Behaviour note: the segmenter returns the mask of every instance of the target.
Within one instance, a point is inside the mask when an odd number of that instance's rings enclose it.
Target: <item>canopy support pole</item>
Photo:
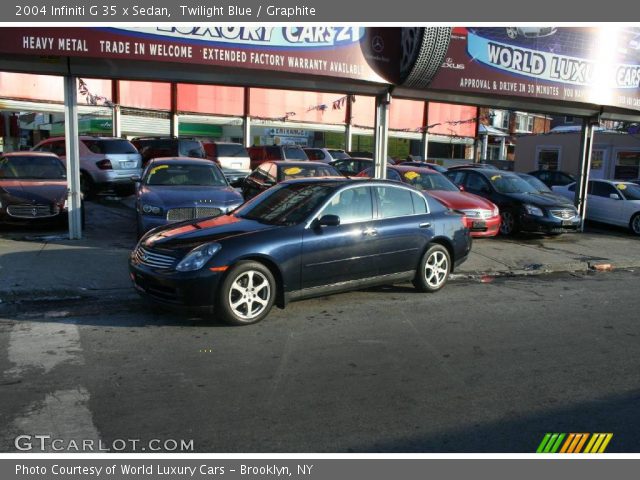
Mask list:
[[[428,130],[429,116],[429,101],[424,102],[422,135],[421,152],[422,160],[426,162],[428,161],[429,132]]]
[[[386,179],[388,140],[388,128],[389,106],[391,102],[391,92],[385,94],[377,96],[375,102],[375,107],[376,111],[375,115],[374,138],[374,174],[375,178]]]
[[[250,87],[244,87],[243,108],[243,143],[246,148],[252,146],[251,133],[251,127],[250,104]]]
[[[170,136],[174,138],[178,138],[179,134],[179,119],[177,109],[177,95],[178,97],[177,88],[177,83],[173,82],[170,87],[170,109],[171,107],[170,116]]]
[[[119,80],[113,78],[112,83],[112,89],[111,100],[113,105],[112,110],[112,136],[118,138],[122,137],[121,109],[120,108],[120,95]]]
[[[598,118],[589,117],[584,117],[581,132],[581,162],[580,173],[575,193],[574,203],[581,217],[581,221],[580,232],[584,231],[584,226],[587,207],[587,190],[591,166],[592,149],[595,126],[599,124]]]
[[[82,202],[80,184],[79,139],[77,96],[77,77],[69,75],[65,75],[64,80],[65,136],[66,160],[68,194],[67,198],[68,210],[69,239],[82,239]]]

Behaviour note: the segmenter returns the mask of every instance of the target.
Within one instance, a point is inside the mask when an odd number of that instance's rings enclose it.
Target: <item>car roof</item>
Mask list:
[[[352,177],[334,176],[332,177],[315,177],[292,179],[281,182],[280,185],[303,183],[308,183],[313,184],[317,183],[336,184],[350,185],[355,183],[372,184],[379,184],[394,185],[400,187],[409,188],[416,191],[418,193],[422,193],[419,189],[407,184],[393,180],[364,177]]]
[[[208,165],[216,165],[215,163],[209,160],[205,159],[200,159],[189,157],[158,157],[151,160],[148,165],[151,165],[160,163],[167,164],[177,164]]]
[[[455,168],[454,171],[462,171],[477,172],[482,174],[488,177],[495,175],[516,176],[518,175],[513,172],[509,171],[492,169],[483,168],[465,167],[461,167],[459,168]]]
[[[119,140],[130,141],[124,138],[109,136],[100,136],[84,135],[80,135],[78,138],[81,140]],[[55,137],[51,137],[47,139],[43,140],[43,142],[50,141],[56,141],[63,140],[67,137],[63,136],[59,136]]]
[[[283,167],[306,166],[326,166],[329,164],[322,162],[300,160],[302,161],[279,160],[274,161],[263,162],[265,163],[271,163],[277,165],[278,167],[282,166]]]
[[[5,157],[18,157],[25,156],[32,157],[36,156],[43,157],[49,157],[60,158],[56,154],[49,152],[24,151],[17,151],[15,152],[7,152],[0,154],[0,156]]]
[[[441,174],[433,169],[428,167],[414,166],[412,165],[408,166],[404,166],[401,164],[398,165],[388,165],[387,169],[388,168],[398,171],[404,172],[413,171],[432,175],[437,174]]]

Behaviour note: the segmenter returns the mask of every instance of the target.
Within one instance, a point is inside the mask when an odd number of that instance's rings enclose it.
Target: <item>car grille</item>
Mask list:
[[[222,212],[220,208],[212,207],[206,207],[199,206],[195,207],[177,208],[168,210],[166,219],[169,221],[180,221],[212,216],[220,215]]]
[[[557,218],[564,220],[566,220],[574,218],[577,214],[575,210],[569,209],[554,209],[550,210],[551,215]]]
[[[17,205],[11,205],[7,207],[7,212],[9,216],[20,218],[36,218],[51,217],[59,214],[60,210],[57,205],[31,204],[21,204]]]
[[[159,269],[171,269],[177,260],[173,257],[152,252],[140,246],[134,252],[134,259],[138,263]]]

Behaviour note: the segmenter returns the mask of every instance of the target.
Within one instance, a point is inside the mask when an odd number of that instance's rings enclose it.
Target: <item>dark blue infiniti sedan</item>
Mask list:
[[[332,178],[316,178],[286,181],[262,193],[232,213],[212,218],[182,222],[155,229],[144,236],[130,255],[130,275],[136,289],[149,298],[163,303],[191,307],[203,307],[222,320],[232,324],[252,324],[265,318],[274,304],[283,309],[289,301],[374,286],[409,281],[420,291],[435,292],[443,287],[454,268],[466,259],[471,247],[471,236],[463,221],[463,216],[448,209],[434,199],[407,185],[383,180]]]
[[[218,215],[229,212],[243,203],[243,196],[230,186],[220,168],[211,161],[179,157],[168,157],[153,159],[146,168],[136,192],[137,227],[138,237],[150,229],[169,223]]]

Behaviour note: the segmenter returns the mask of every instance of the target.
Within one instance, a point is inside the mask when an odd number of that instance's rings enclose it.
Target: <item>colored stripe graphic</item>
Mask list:
[[[536,453],[603,453],[612,439],[613,433],[596,433],[592,434],[586,433],[569,433],[568,435],[564,433],[546,433],[536,451]],[[567,439],[562,443],[565,438]]]

